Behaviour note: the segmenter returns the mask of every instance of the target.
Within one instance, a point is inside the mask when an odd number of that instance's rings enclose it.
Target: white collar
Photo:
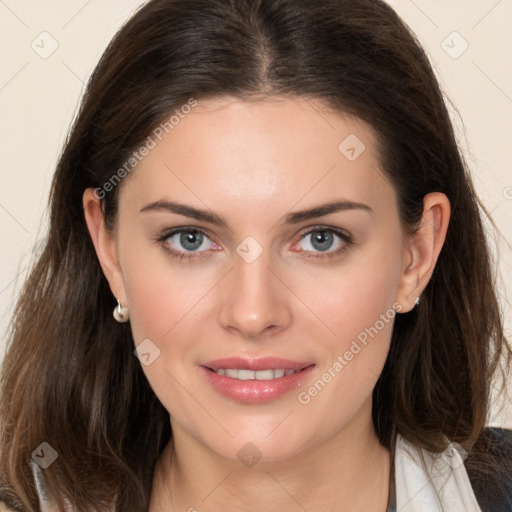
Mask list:
[[[463,451],[458,444],[447,442],[447,448],[442,454],[436,454],[422,449],[426,468],[422,465],[419,453],[415,447],[398,433],[395,454],[395,476],[396,510],[402,512],[482,512],[477,501],[464,465]]]

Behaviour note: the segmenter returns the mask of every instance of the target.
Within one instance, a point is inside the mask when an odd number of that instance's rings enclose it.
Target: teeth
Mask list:
[[[241,380],[271,380],[285,376],[291,375],[300,371],[301,370],[286,369],[272,369],[256,371],[253,371],[245,369],[219,369],[215,371],[217,374]]]

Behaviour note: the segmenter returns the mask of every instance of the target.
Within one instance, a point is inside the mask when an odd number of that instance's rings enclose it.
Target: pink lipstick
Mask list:
[[[311,362],[301,362],[272,357],[266,357],[255,359],[250,359],[239,357],[231,357],[206,362],[200,366],[204,375],[215,390],[227,397],[239,402],[256,404],[272,401],[299,387],[301,383],[310,376],[315,365]]]

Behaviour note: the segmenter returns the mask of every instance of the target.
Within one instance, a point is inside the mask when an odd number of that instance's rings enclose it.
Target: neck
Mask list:
[[[237,460],[229,460],[213,452],[187,433],[179,424],[173,424],[173,437],[163,452],[156,466],[149,512],[200,511],[213,511],[222,510],[226,512],[264,510],[270,512],[286,510],[348,510],[355,512],[371,510],[385,512],[388,504],[390,472],[390,452],[380,445],[371,421],[371,402],[340,431],[308,450],[300,452],[284,461],[268,462],[262,460],[251,467],[246,467]]]

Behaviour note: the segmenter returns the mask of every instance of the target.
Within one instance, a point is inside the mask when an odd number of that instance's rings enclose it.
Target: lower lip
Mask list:
[[[301,383],[310,376],[315,365],[311,365],[294,374],[271,380],[242,380],[220,375],[213,371],[205,367],[200,367],[208,380],[215,390],[227,397],[239,402],[250,403],[263,403],[272,401],[299,387]]]

